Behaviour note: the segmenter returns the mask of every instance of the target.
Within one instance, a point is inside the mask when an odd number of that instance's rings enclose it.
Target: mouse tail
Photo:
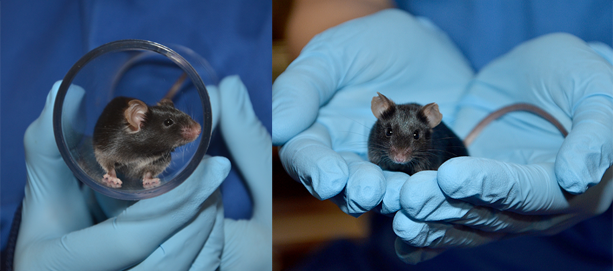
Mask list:
[[[567,136],[568,132],[561,123],[550,114],[544,110],[534,105],[525,103],[518,103],[516,104],[512,104],[495,111],[480,121],[466,137],[464,140],[464,144],[467,148],[471,144],[486,126],[493,121],[499,118],[508,113],[516,111],[522,111],[529,112],[541,117],[554,125],[561,133],[565,137]]]

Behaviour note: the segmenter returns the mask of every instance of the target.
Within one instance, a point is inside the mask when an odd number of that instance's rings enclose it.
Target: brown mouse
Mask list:
[[[116,169],[130,179],[142,180],[144,188],[152,188],[160,185],[160,180],[156,177],[167,168],[171,160],[171,152],[176,148],[195,140],[201,132],[201,126],[185,113],[175,108],[173,102],[169,99],[164,99],[154,106],[149,106],[137,99],[125,97],[115,97],[104,109],[95,126],[93,136],[93,142],[95,158],[106,173],[101,181],[108,186],[115,188],[121,187],[122,181],[117,177]]]

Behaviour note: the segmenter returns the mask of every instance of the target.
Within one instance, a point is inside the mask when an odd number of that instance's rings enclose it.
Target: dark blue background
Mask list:
[[[238,74],[247,87],[257,116],[271,133],[271,72],[272,20],[271,1],[260,1],[196,1],[186,0],[164,1],[61,1],[3,1],[1,9],[1,98],[0,105],[1,217],[2,249],[4,249],[14,212],[22,200],[26,177],[23,143],[23,136],[28,125],[38,117],[44,105],[46,97],[54,82],[61,80],[70,67],[85,53],[102,44],[119,39],[146,39],[165,44],[180,44],[190,48],[208,60],[220,79],[226,76]],[[228,179],[223,183],[224,203],[227,217],[248,218],[251,214],[250,200],[247,192],[242,185],[238,173],[233,169]],[[219,134],[215,134],[209,153],[228,156]]]

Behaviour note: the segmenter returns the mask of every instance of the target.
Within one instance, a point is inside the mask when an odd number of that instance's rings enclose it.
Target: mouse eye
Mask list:
[[[168,127],[169,126],[173,125],[174,123],[175,122],[171,119],[167,119],[164,121],[164,125]]]
[[[392,136],[393,133],[392,128],[386,128],[385,133],[386,136],[388,137]]]
[[[413,135],[414,139],[416,139],[416,140],[420,138],[420,134],[418,129],[417,131],[415,131]]]

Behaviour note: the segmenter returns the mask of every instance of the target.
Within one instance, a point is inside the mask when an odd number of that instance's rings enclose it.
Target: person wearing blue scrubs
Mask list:
[[[332,243],[293,269],[298,270],[610,270],[613,266],[611,205],[613,198],[613,31],[612,1],[386,1],[305,1],[296,1],[288,26],[289,50],[296,58],[273,83],[273,144],[281,146],[279,154],[285,169],[315,197],[322,200],[330,199],[346,214],[357,216],[372,210],[381,214],[373,217],[370,236],[365,243],[357,244],[343,240]],[[512,113],[489,125],[468,148],[470,157],[451,158],[436,171],[423,171],[410,176],[398,172],[384,171],[366,160],[366,145],[369,129],[376,120],[370,111],[370,101],[379,91],[398,103],[438,103],[445,123],[462,138],[486,115],[506,105],[521,102],[535,104],[553,115],[570,132],[566,138],[549,122],[528,113]]]
[[[10,271],[14,266],[31,270],[34,266],[64,270],[94,270],[90,267],[123,269],[130,267],[152,271],[151,266],[168,266],[169,270],[212,268],[216,266],[239,270],[242,263],[252,267],[271,265],[271,237],[270,168],[259,163],[270,162],[271,102],[271,80],[272,14],[270,1],[189,1],[55,1],[5,2],[2,8],[2,29],[1,136],[1,212],[2,268]],[[53,201],[53,189],[67,189],[78,183],[62,162],[42,158],[47,150],[57,155],[49,118],[57,88],[54,83],[62,78],[74,63],[87,52],[103,44],[120,39],[143,39],[165,44],[178,44],[193,50],[209,62],[221,82],[209,90],[219,98],[213,102],[220,115],[219,128],[214,130],[208,156],[184,186],[189,192],[177,197],[178,189],[156,198],[141,201],[151,202],[146,208],[137,207],[140,202],[130,206],[131,215],[110,219],[110,228],[92,218],[87,206],[79,205],[78,193],[72,194],[67,190],[54,191],[66,198]],[[183,215],[159,214],[158,219],[138,217],[138,212],[157,205]],[[140,221],[124,232],[97,236],[92,234],[118,227],[125,221]],[[148,241],[131,248],[112,240],[124,241],[150,230],[149,236],[144,235],[133,240]],[[221,184],[221,195],[199,184],[199,177]],[[202,204],[191,206],[179,201],[197,198]],[[71,181],[49,187],[38,185],[57,182],[53,178]],[[63,215],[47,217],[49,210],[59,210]],[[216,196],[223,198],[223,207],[215,201]],[[128,253],[121,253],[121,247],[130,248]],[[175,235],[161,232],[179,230]],[[72,206],[66,199],[74,199]],[[247,251],[251,257],[242,257]],[[206,224],[205,220],[218,222]]]

